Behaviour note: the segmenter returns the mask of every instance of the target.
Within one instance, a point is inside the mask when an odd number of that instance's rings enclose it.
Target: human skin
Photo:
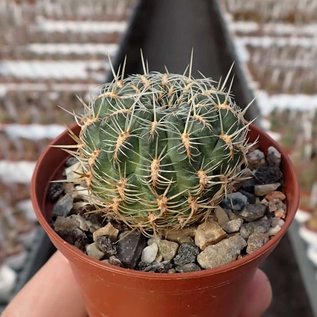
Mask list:
[[[1,317],[57,317],[87,317],[80,291],[74,278],[69,264],[63,255],[57,251],[48,261],[11,301],[3,313]],[[272,292],[270,283],[267,277],[260,269],[256,273],[245,295],[245,299],[240,312],[239,317],[260,317],[270,304],[272,299]]]

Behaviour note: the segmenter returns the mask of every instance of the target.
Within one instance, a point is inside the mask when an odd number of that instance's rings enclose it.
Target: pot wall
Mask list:
[[[299,191],[295,173],[287,156],[283,152],[279,145],[256,127],[252,126],[249,135],[251,141],[259,137],[259,143],[261,150],[265,151],[269,145],[274,145],[282,154],[282,168],[284,175],[284,191],[287,196],[288,214],[284,225],[280,232],[258,251],[234,262],[216,269],[197,272],[176,274],[139,272],[108,265],[90,258],[74,247],[65,242],[56,234],[47,221],[50,217],[52,207],[46,199],[46,195],[49,181],[57,178],[67,156],[66,152],[52,147],[48,148],[39,161],[35,170],[32,182],[32,199],[35,211],[39,221],[56,247],[62,252],[69,261],[77,281],[81,288],[87,309],[90,317],[165,317],[169,316],[178,317],[236,317],[245,291],[256,269],[263,260],[273,251],[293,220],[298,205]],[[67,144],[72,143],[67,131],[55,140],[54,144]],[[79,128],[75,126],[74,131],[78,133]]]

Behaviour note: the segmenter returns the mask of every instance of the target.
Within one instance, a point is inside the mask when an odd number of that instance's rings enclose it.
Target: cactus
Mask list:
[[[125,78],[121,75],[116,75],[113,81],[104,85],[100,90],[100,94],[84,106],[84,114],[74,115],[81,128],[79,136],[72,135],[76,141],[75,150],[68,150],[81,161],[82,169],[81,179],[89,193],[88,200],[96,209],[112,219],[122,221],[132,228],[143,231],[169,229],[178,229],[202,220],[208,216],[241,177],[246,161],[245,157],[249,147],[247,137],[249,123],[244,118],[244,112],[235,103],[230,93],[224,89],[228,78],[221,84],[207,78],[194,79],[191,74],[191,68],[183,74],[150,72],[145,69],[144,74],[131,75]]]

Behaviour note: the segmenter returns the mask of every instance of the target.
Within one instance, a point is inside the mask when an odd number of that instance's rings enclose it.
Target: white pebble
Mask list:
[[[65,170],[67,181],[71,183],[74,182],[79,181],[80,179],[80,175],[82,175],[83,171],[82,167],[80,162],[78,162],[66,168]]]
[[[156,259],[158,251],[158,247],[157,243],[153,242],[153,243],[143,249],[142,254],[141,260],[146,263],[151,263]]]
[[[270,228],[268,232],[268,234],[269,236],[273,236],[277,234],[281,229],[282,228],[278,225],[275,226]]]
[[[284,225],[285,221],[280,218],[275,217],[273,218],[272,219],[272,227],[278,226],[282,227]]]
[[[88,196],[89,198],[89,192],[87,188],[80,185],[76,185],[78,186],[75,186],[75,190],[72,194],[74,199],[75,198],[82,199],[87,199]]]

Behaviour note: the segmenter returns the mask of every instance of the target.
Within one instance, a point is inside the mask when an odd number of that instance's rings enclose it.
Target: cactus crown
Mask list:
[[[230,93],[225,91],[225,86],[228,76],[222,85],[208,78],[193,79],[190,66],[183,75],[168,73],[148,72],[145,68],[144,73],[128,76],[116,75],[114,80],[101,88],[100,94],[84,107],[84,113],[75,117],[82,130],[78,137],[73,136],[77,143],[75,151],[71,151],[81,162],[83,172],[81,178],[89,192],[88,201],[100,211],[113,219],[123,221],[131,227],[144,231],[150,230],[177,229],[201,220],[208,215],[222,199],[226,193],[231,191],[234,183],[240,178],[248,146],[246,137],[249,123],[244,119],[244,112],[235,104]]]

